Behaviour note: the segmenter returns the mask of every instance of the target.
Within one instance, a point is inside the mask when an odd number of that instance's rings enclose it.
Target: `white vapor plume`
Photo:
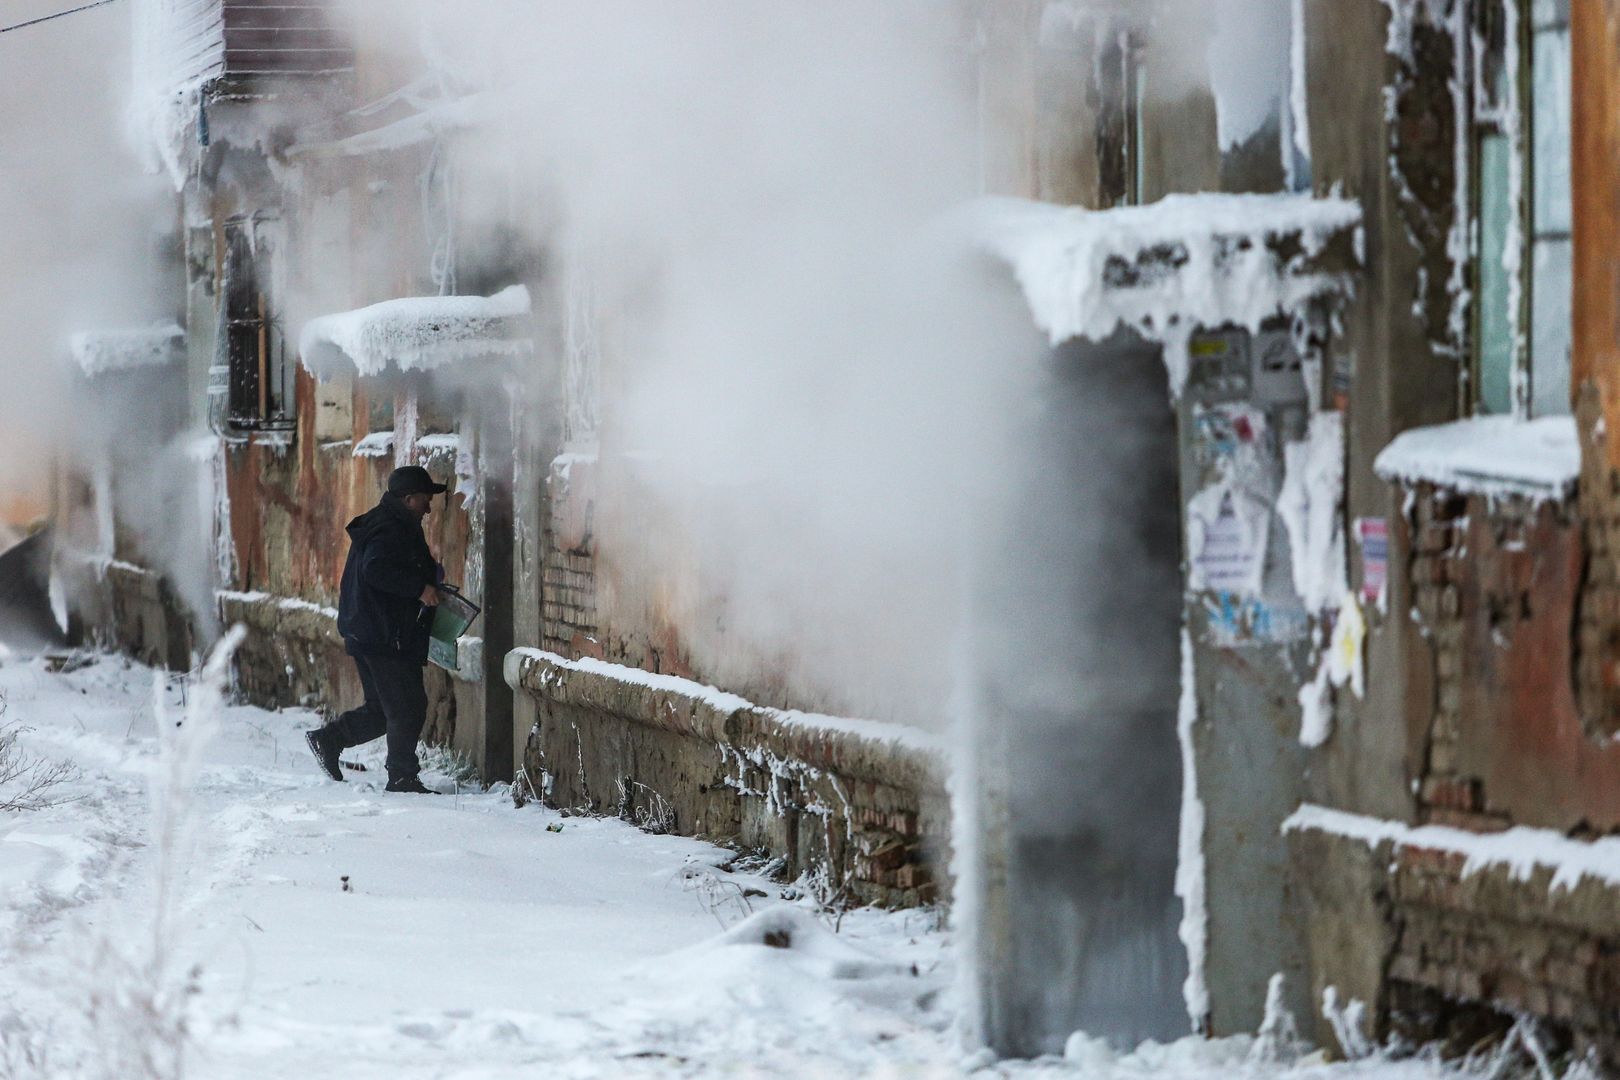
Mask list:
[[[419,4],[407,19],[394,3],[355,3],[365,38],[396,33],[394,46],[449,82],[479,90],[492,120],[454,159],[469,239],[515,228],[546,253],[554,297],[588,280],[603,342],[597,520],[604,606],[654,639],[673,628],[703,676],[782,703],[935,721],[948,693],[950,640],[964,608],[964,565],[996,503],[1010,423],[1033,377],[1041,346],[1007,285],[973,276],[932,233],[943,215],[979,193],[974,63],[963,13],[943,4],[677,2],[540,5],[499,0]],[[477,264],[476,240],[456,260]]]

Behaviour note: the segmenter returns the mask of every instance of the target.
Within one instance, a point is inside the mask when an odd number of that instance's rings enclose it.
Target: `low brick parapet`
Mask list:
[[[506,682],[535,700],[540,714],[524,754],[526,772],[537,793],[554,805],[620,815],[648,827],[698,835],[780,857],[789,876],[820,871],[850,899],[900,906],[938,899],[947,844],[946,754],[942,741],[912,727],[770,709],[690,680],[591,659],[571,660],[537,649],[517,649],[506,656]]]
[[[1529,1016],[1570,1041],[1579,1053],[1593,1049],[1610,1069],[1620,1063],[1620,886],[1620,838],[1574,839],[1553,831],[1520,827],[1485,833],[1438,825],[1413,826],[1315,806],[1304,806],[1286,823],[1292,873],[1310,912],[1312,969],[1318,995],[1329,985],[1370,1005],[1377,1037],[1395,1033],[1420,1039],[1445,1038],[1447,1018],[1459,1009],[1483,1007],[1507,1017]]]

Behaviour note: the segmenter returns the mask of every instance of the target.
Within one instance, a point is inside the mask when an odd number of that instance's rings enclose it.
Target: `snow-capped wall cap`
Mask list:
[[[109,372],[161,366],[177,362],[183,356],[184,330],[172,321],[158,323],[142,328],[75,333],[68,339],[71,356],[86,376],[96,377]]]
[[[344,374],[378,375],[392,364],[401,370],[424,370],[462,361],[524,355],[533,348],[525,325],[532,308],[529,292],[523,285],[514,285],[489,297],[467,296],[404,298],[382,302],[362,309],[319,317],[307,323],[300,336],[301,363],[320,380]]]
[[[1361,208],[1354,200],[1285,193],[1265,194],[1174,194],[1148,205],[1097,211],[1004,197],[978,199],[962,216],[970,239],[1013,269],[1037,324],[1055,345],[1077,337],[1103,342],[1123,326],[1168,347],[1166,357],[1177,393],[1185,372],[1187,339],[1198,329],[1234,324],[1257,330],[1267,318],[1292,312],[1311,299],[1350,291],[1349,273],[1360,259]],[[1344,241],[1343,258],[1324,257],[1330,245]]]
[[[1375,459],[1374,471],[1385,480],[1409,484],[1425,482],[1464,494],[1481,494],[1492,497],[1523,496],[1538,500],[1561,500],[1573,493],[1580,470],[1579,441],[1573,417],[1557,416],[1526,421],[1502,416],[1490,416],[1413,429],[1396,437]]]

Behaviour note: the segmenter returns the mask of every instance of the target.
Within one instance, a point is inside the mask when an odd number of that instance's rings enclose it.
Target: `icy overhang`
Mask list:
[[[144,327],[109,331],[75,333],[68,339],[71,356],[86,376],[93,378],[109,372],[161,366],[177,362],[183,356],[184,330],[172,321]]]
[[[378,375],[392,365],[401,370],[425,370],[463,361],[524,355],[532,348],[526,321],[532,306],[527,288],[518,284],[489,297],[467,296],[404,298],[383,302],[358,310],[319,317],[306,324],[300,338],[301,361],[320,380],[344,374]]]
[[[1539,501],[1561,501],[1573,492],[1580,472],[1580,450],[1574,418],[1562,415],[1526,421],[1493,415],[1409,430],[1396,437],[1375,459],[1374,470],[1383,479],[1410,485],[1425,482],[1463,494],[1478,494],[1490,497],[1522,496]]]
[[[1313,300],[1349,294],[1352,270],[1361,261],[1361,209],[1356,201],[1291,194],[1172,194],[1151,205],[1097,211],[1008,198],[981,199],[967,215],[974,240],[1013,269],[1038,326],[1057,344],[1079,337],[1102,342],[1124,327],[1165,346],[1165,358],[1177,393],[1185,377],[1187,341],[1196,330],[1234,324],[1255,331],[1269,318],[1294,313]]]

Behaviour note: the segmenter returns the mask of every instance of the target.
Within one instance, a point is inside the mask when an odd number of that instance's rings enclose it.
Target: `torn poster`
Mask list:
[[[1270,508],[1264,501],[1232,485],[1220,484],[1206,489],[1191,500],[1187,507],[1189,550],[1193,553],[1188,586],[1195,592],[1209,591],[1230,593],[1246,597],[1259,596],[1270,525]]]
[[[1362,566],[1361,593],[1364,603],[1378,604],[1382,609],[1388,574],[1388,521],[1383,518],[1360,518],[1354,523],[1361,552]]]

